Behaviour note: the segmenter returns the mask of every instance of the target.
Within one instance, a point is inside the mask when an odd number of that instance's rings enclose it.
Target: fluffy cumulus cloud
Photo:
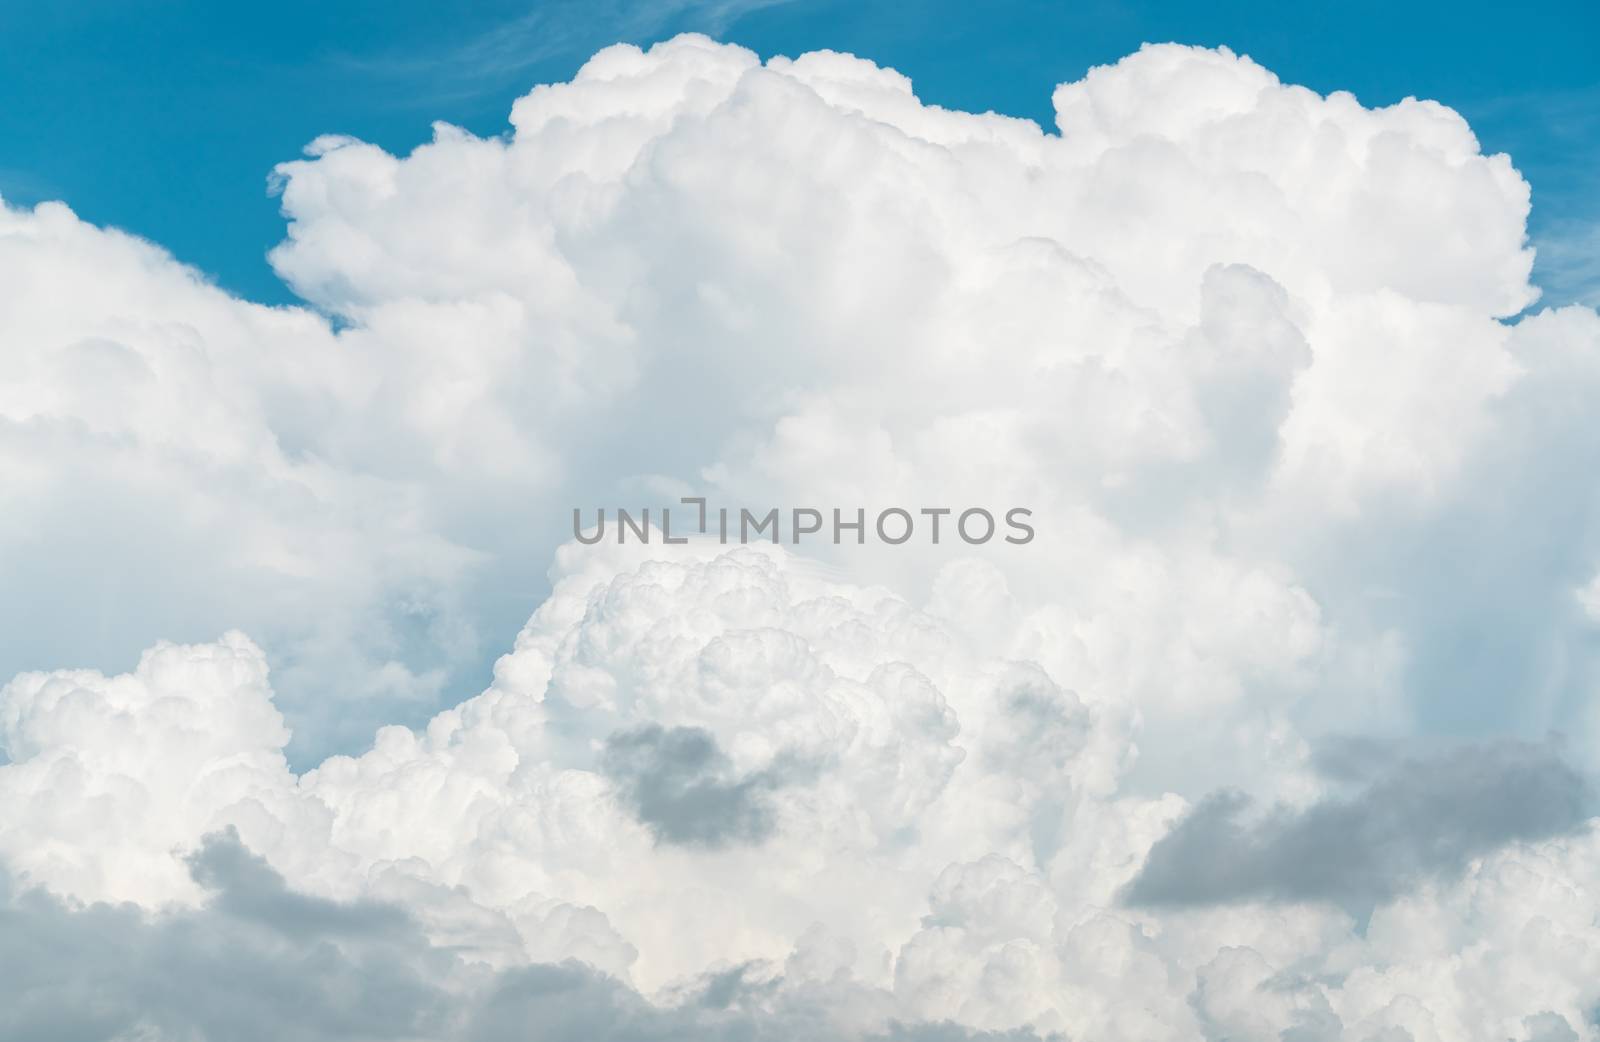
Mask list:
[[[329,137],[274,173],[289,229],[272,262],[310,307],[272,310],[229,297],[153,246],[82,222],[61,204],[0,209],[0,569],[0,742],[11,1033],[153,1039],[249,1037],[240,1009],[286,1018],[268,1038],[1027,1038],[1546,1042],[1597,1037],[1600,937],[1588,772],[1600,758],[1594,703],[1600,568],[1591,473],[1600,458],[1600,317],[1586,308],[1534,311],[1526,182],[1446,107],[1410,100],[1381,110],[1292,86],[1231,52],[1154,46],[1056,90],[1057,128],[924,106],[901,75],[844,54],[775,59],[686,36],[644,51],[620,46],[516,102],[507,134],[482,139],[445,125],[408,157]],[[738,508],[1031,508],[1034,540],[730,546],[570,542],[571,507],[674,505],[683,494]],[[1440,731],[1475,741],[1418,753]],[[72,975],[26,954],[32,936]]]

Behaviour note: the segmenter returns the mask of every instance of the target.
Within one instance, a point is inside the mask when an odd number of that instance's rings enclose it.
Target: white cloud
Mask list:
[[[892,1019],[1128,1040],[1159,1032],[1266,1038],[1303,1022],[1434,1030],[1439,1038],[1500,1039],[1523,1018],[1551,1010],[1572,1020],[1599,999],[1587,966],[1600,952],[1593,916],[1573,910],[1595,839],[1566,827],[1522,843],[1503,824],[1523,787],[1496,799],[1495,820],[1470,824],[1478,788],[1463,784],[1458,801],[1413,765],[1362,799],[1428,805],[1476,836],[1441,879],[1399,878],[1382,895],[1364,935],[1344,911],[1315,903],[1136,910],[1119,898],[1185,805],[1178,796],[1146,800],[1121,791],[1129,743],[1125,707],[1086,704],[1035,665],[992,660],[971,640],[884,590],[847,585],[779,549],[692,547],[675,561],[573,544],[562,552],[566,574],[499,666],[494,686],[416,732],[389,727],[360,758],[335,757],[301,777],[287,770],[261,652],[243,638],[150,651],[133,675],[25,674],[0,693],[10,765],[0,768],[0,798],[27,811],[0,827],[0,854],[22,881],[83,899],[191,904],[201,896],[177,852],[230,825],[294,885],[333,899],[399,901],[435,942],[500,968],[578,958],[665,1000],[703,977],[747,965],[784,969],[772,987],[795,1001],[808,981],[846,982],[877,994],[852,1030],[879,1030]],[[619,739],[653,755],[650,804],[615,757]],[[1535,991],[1493,971],[1499,944],[1540,967]],[[638,736],[663,720],[693,740],[639,745]],[[1298,847],[1319,821],[1349,818],[1334,804],[1298,819]],[[749,828],[742,799],[759,799],[761,828]],[[751,777],[777,780],[731,798]],[[1414,799],[1399,791],[1420,778],[1426,791]]]
[[[156,645],[133,673],[25,672],[0,694],[4,861],[19,878],[76,898],[184,903],[201,894],[174,852],[229,824],[295,886],[328,898],[400,901],[432,937],[500,968],[576,956],[653,994],[755,961],[781,991],[837,979],[870,990],[872,1015],[1138,1040],[1155,1036],[1499,1039],[1593,1031],[1595,937],[1581,882],[1594,854],[1586,834],[1486,846],[1441,876],[1387,892],[1364,934],[1343,912],[1312,903],[1133,912],[1117,901],[1152,846],[1211,788],[1230,784],[1316,816],[1329,788],[1309,753],[1328,731],[1576,732],[1575,758],[1593,763],[1594,500],[1600,317],[1575,307],[1505,322],[1531,302],[1527,184],[1445,107],[1413,100],[1379,111],[1293,87],[1230,52],[1154,46],[1056,91],[1059,135],[1022,121],[924,107],[900,75],[841,54],[775,60],[687,36],[645,51],[619,46],[517,102],[508,135],[482,140],[446,125],[409,157],[330,137],[276,174],[290,228],[275,267],[317,310],[263,308],[226,296],[150,245],[83,224],[60,205],[0,210],[0,476],[11,496],[0,521],[1,610],[0,667],[117,663],[161,637],[192,642],[238,626],[218,644]],[[827,548],[814,561],[763,549],[561,547],[573,505],[657,505],[664,489],[698,490],[732,506],[1031,506],[1040,536],[1030,545]],[[388,726],[357,756],[376,721],[422,722],[542,598],[485,692],[414,730]]]

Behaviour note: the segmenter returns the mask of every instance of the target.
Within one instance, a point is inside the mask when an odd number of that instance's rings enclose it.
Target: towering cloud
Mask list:
[[[103,933],[137,960],[94,1024],[132,1039],[239,1033],[161,988],[213,929],[273,987],[240,997],[300,995],[313,971],[386,982],[403,998],[376,1021],[363,1004],[295,1003],[303,1037],[963,1037],[985,1031],[1091,1038],[1538,1040],[1594,1036],[1600,963],[1586,771],[1597,760],[1592,688],[1600,598],[1592,472],[1599,456],[1600,316],[1585,308],[1529,313],[1528,185],[1448,108],[1414,100],[1380,110],[1291,86],[1231,52],[1154,46],[1056,90],[1057,128],[924,106],[901,75],[842,54],[775,59],[685,36],[645,51],[617,46],[516,103],[506,135],[482,139],[445,125],[408,157],[329,137],[275,172],[289,229],[272,262],[311,307],[270,310],[230,297],[149,244],[84,224],[59,203],[0,212],[0,674],[17,676],[0,693],[0,845],[15,923],[80,939]],[[780,547],[564,545],[573,506],[674,504],[685,494],[737,508],[1030,507],[1033,542]],[[1437,730],[1479,737],[1475,752],[1391,759],[1359,777],[1328,773],[1330,734],[1373,733],[1399,747]],[[1526,743],[1554,728],[1569,734],[1565,757]]]

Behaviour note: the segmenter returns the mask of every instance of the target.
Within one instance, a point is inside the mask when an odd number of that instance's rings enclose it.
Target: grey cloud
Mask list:
[[[577,962],[494,971],[431,943],[403,909],[374,902],[336,902],[295,892],[271,867],[229,832],[212,834],[188,861],[192,874],[211,894],[201,907],[149,915],[133,905],[75,907],[39,891],[19,889],[0,871],[0,1042],[86,1042],[119,1039],[224,1042],[759,1042],[1041,1042],[1033,1033],[977,1034],[949,1025],[892,1025],[882,1034],[841,1033],[831,1016],[841,1002],[861,1001],[863,995],[781,987],[781,980],[747,983],[742,972],[709,976],[674,1005],[657,1006],[623,983]]]
[[[359,905],[341,909],[288,891],[280,877],[227,833],[210,836],[189,864],[196,879],[213,890],[213,900],[201,909],[148,917],[132,905],[72,908],[38,891],[14,893],[7,879],[0,884],[0,1039],[54,1042],[131,1037],[273,1042],[429,1037],[447,1033],[452,1015],[451,998],[438,982],[461,971],[450,954],[433,949],[402,913]],[[318,925],[316,911],[331,911],[326,926]]]
[[[293,892],[276,871],[238,842],[232,829],[208,840],[185,860],[195,881],[213,892],[212,907],[223,915],[243,921],[265,925],[291,939],[312,936],[403,936],[413,925],[399,908],[373,901],[338,902]]]
[[[1235,791],[1210,795],[1153,847],[1141,871],[1123,895],[1128,904],[1147,906],[1201,905],[1239,901],[1330,901],[1361,910],[1390,899],[1424,879],[1458,875],[1471,859],[1516,841],[1533,841],[1573,831],[1587,819],[1592,803],[1591,785],[1550,746],[1509,742],[1465,747],[1423,758],[1397,757],[1379,745],[1344,745],[1319,759],[1325,774],[1344,782],[1365,779],[1354,795],[1328,799],[1301,810],[1279,806],[1258,814],[1249,798]]]
[[[1544,1012],[1524,1019],[1523,1024],[1528,1033],[1528,1042],[1579,1042],[1579,1036],[1564,1017],[1554,1012]]]
[[[710,732],[700,728],[647,726],[610,735],[601,760],[601,770],[617,784],[623,797],[641,822],[650,827],[660,841],[675,844],[714,846],[760,842],[771,834],[775,824],[769,794],[803,778],[809,770],[797,762],[782,759],[763,771],[738,777]]]

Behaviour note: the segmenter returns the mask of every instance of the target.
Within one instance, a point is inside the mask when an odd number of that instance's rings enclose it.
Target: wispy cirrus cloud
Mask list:
[[[1547,290],[1546,299],[1553,304],[1576,303],[1591,307],[1600,306],[1600,213],[1587,220],[1571,220],[1558,223],[1536,239],[1537,268]]]
[[[1537,253],[1533,279],[1543,289],[1539,307],[1576,303],[1593,306],[1600,301],[1600,196],[1594,191],[1596,167],[1600,167],[1600,83],[1568,89],[1509,94],[1470,106],[1468,113],[1490,146],[1508,149],[1520,164],[1530,171],[1533,204],[1529,232]]]
[[[469,97],[501,86],[545,62],[590,52],[615,42],[635,42],[676,32],[699,32],[718,37],[749,12],[794,2],[782,0],[556,0],[534,4],[525,13],[478,30],[459,40],[429,51],[403,51],[369,55],[343,55],[338,60],[347,68],[378,77],[420,81],[432,85],[426,99],[433,102],[442,97]]]

